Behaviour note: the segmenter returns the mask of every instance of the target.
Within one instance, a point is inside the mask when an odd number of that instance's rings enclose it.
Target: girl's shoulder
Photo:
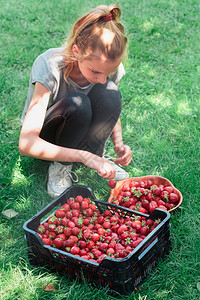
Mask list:
[[[42,59],[48,61],[62,61],[63,59],[62,53],[61,53],[63,49],[64,48],[51,48],[47,50],[41,54],[35,59],[38,60]]]

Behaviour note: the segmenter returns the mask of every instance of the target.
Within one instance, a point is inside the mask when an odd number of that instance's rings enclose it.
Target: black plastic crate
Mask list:
[[[68,189],[33,217],[24,223],[25,237],[27,241],[28,249],[28,254],[30,262],[34,265],[48,266],[48,267],[77,279],[82,279],[83,277],[92,283],[97,283],[104,287],[107,286],[112,290],[124,295],[128,295],[140,286],[156,266],[159,260],[164,258],[165,255],[168,254],[170,245],[170,213],[160,209],[155,209],[150,216],[130,209],[106,202],[101,201],[97,199],[91,189],[85,186],[75,185]],[[104,258],[100,264],[82,258],[44,244],[36,232],[39,225],[43,223],[42,219],[47,218],[52,210],[56,209],[66,202],[69,197],[75,198],[78,194],[90,198],[94,201],[101,213],[108,209],[114,214],[116,211],[122,217],[137,215],[155,220],[159,218],[161,222],[127,257],[120,259],[116,259],[109,257]]]

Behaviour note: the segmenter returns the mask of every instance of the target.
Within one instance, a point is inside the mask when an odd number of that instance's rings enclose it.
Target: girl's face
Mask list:
[[[78,67],[83,77],[89,82],[94,84],[97,83],[104,84],[106,81],[108,75],[109,75],[116,70],[120,63],[121,63],[122,57],[121,57],[114,61],[108,61],[104,55],[99,51],[96,51],[89,55],[89,58],[85,58],[81,59],[81,56],[79,56],[78,63]]]

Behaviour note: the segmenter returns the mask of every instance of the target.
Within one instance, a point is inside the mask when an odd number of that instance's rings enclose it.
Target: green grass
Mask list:
[[[136,294],[129,295],[128,300],[195,300],[200,298],[200,292],[197,287],[200,280],[200,215],[199,211],[200,179],[200,88],[199,25],[200,19],[199,15],[200,3],[196,0],[125,0],[118,0],[122,10],[122,20],[129,38],[128,59],[124,62],[127,74],[120,84],[123,100],[122,120],[124,141],[133,149],[133,161],[127,169],[131,176],[138,176],[153,174],[167,177],[183,193],[183,202],[179,210],[171,214],[171,229],[172,249],[168,258],[159,264]],[[94,288],[85,282],[81,284],[40,267],[34,268],[29,263],[26,250],[27,246],[24,238],[23,223],[44,207],[51,199],[46,192],[47,164],[34,159],[20,156],[18,150],[18,142],[20,126],[20,118],[26,97],[30,72],[33,61],[40,53],[51,47],[56,47],[61,45],[75,19],[88,10],[100,4],[100,1],[92,0],[86,6],[84,1],[79,0],[53,1],[8,0],[1,2],[1,31],[1,57],[0,64],[1,74],[0,89],[1,93],[0,108],[0,187],[1,191],[0,210],[13,207],[20,215],[8,222],[2,215],[0,220],[0,299],[57,299],[100,299],[114,299],[106,291]],[[95,173],[78,166],[76,171],[80,179],[79,183],[90,186],[97,197],[103,200],[108,199],[109,189],[105,181]],[[50,282],[57,290],[47,292],[42,288]],[[114,155],[110,141],[107,148],[109,154]],[[106,0],[105,4],[111,3]]]

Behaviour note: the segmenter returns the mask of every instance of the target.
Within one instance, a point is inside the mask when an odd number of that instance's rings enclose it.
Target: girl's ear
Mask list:
[[[81,54],[79,47],[75,44],[72,46],[72,51],[75,57],[79,60],[80,60],[82,55]]]

